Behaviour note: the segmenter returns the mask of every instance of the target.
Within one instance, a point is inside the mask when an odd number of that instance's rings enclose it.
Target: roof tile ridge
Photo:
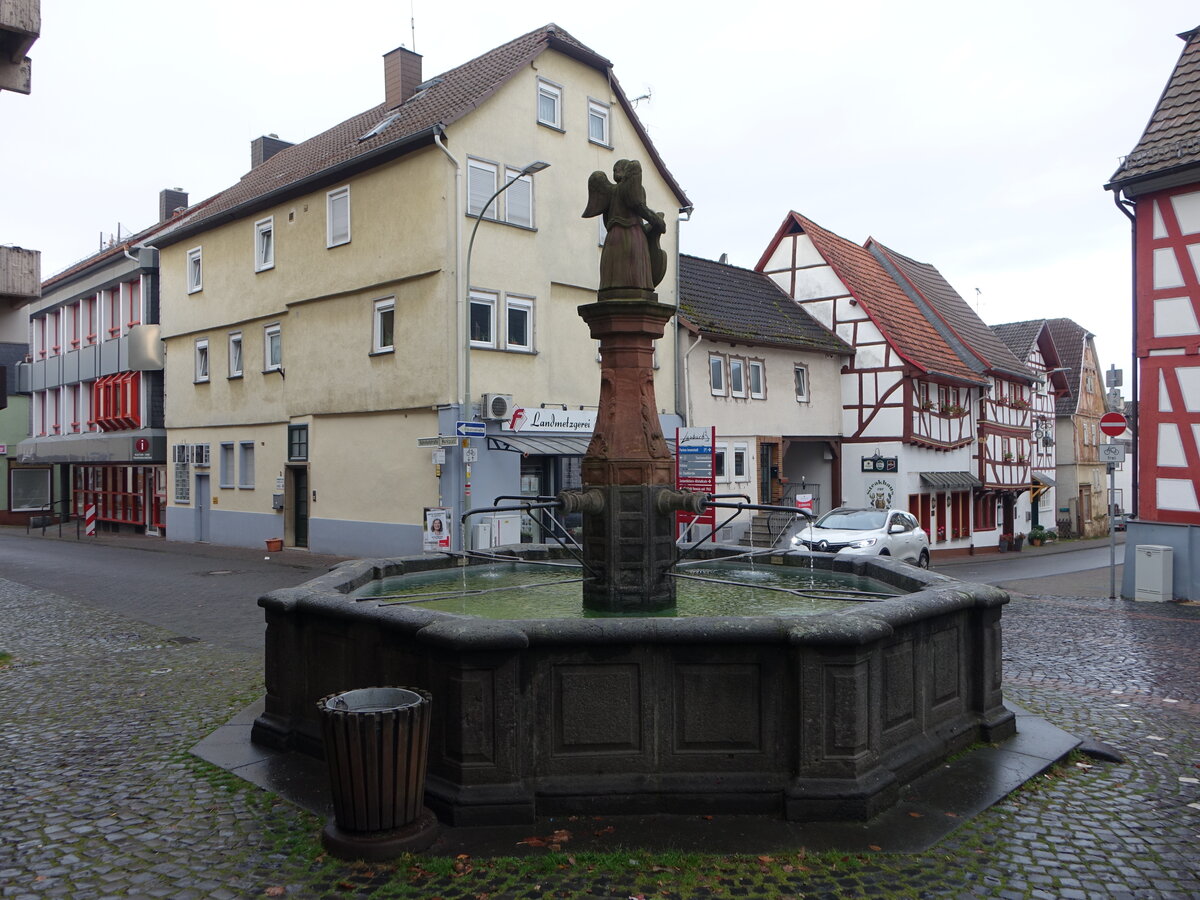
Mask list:
[[[878,260],[870,246],[875,247],[890,262],[890,269],[880,264],[886,274],[893,279],[900,278],[904,284],[897,284],[901,291],[911,290],[920,301],[916,305],[918,310],[946,345],[951,354],[958,359],[968,369],[974,371],[973,367],[968,360],[963,358],[953,343],[942,333],[941,328],[945,329],[962,347],[965,352],[973,356],[985,371],[995,369],[994,365],[968,340],[959,332],[936,305],[895,261],[892,256],[898,256],[907,261],[916,265],[924,265],[934,270],[945,281],[944,277],[930,264],[922,264],[887,247],[871,237],[864,249]],[[936,317],[937,322],[931,320],[930,316]]]

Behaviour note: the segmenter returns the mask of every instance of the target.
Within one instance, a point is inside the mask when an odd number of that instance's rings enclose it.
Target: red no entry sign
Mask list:
[[[1127,423],[1126,418],[1122,413],[1116,412],[1108,412],[1101,417],[1100,422],[1100,428],[1104,434],[1113,437],[1119,436],[1127,429]]]

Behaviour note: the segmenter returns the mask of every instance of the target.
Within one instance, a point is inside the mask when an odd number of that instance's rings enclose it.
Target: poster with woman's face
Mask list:
[[[448,550],[451,545],[451,510],[447,508],[426,508],[424,512],[425,516],[423,548],[427,551]]]

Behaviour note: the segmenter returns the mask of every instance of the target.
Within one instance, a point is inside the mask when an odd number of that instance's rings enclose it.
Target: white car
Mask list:
[[[928,536],[914,516],[905,511],[890,509],[839,507],[826,513],[810,525],[803,527],[792,539],[792,549],[853,555],[868,555],[890,556],[924,568],[929,567],[930,557]]]

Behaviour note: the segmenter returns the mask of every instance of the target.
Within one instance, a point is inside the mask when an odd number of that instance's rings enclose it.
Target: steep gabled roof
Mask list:
[[[910,296],[915,292],[918,296],[913,298],[931,323],[968,366],[975,370],[1032,383],[1033,377],[1029,370],[990,329],[933,265],[916,261],[889,248],[872,238],[868,240],[866,247]]]
[[[679,290],[679,315],[686,325],[706,335],[754,344],[853,355],[853,349],[794,302],[769,277],[751,270],[680,253]]]
[[[1023,360],[1028,358],[1033,348],[1046,324],[1045,319],[1037,319],[1018,322],[1007,323],[991,326],[993,332],[1010,350],[1016,357]]]
[[[1200,28],[1179,35],[1185,42],[1185,46],[1141,138],[1113,175],[1107,188],[1119,189],[1132,182],[1165,174],[1175,169],[1184,169],[1200,165]]]
[[[1066,368],[1069,391],[1058,394],[1056,401],[1056,415],[1072,415],[1076,412],[1081,391],[1082,364],[1086,342],[1094,335],[1070,319],[1066,318],[1047,319],[1047,324],[1058,351],[1061,365]]]
[[[793,210],[787,217],[756,268],[763,269],[775,245],[787,234],[802,232],[812,240],[814,246],[888,341],[907,362],[931,375],[982,385],[986,380],[966,365],[871,253],[864,248],[821,227]]]
[[[282,149],[246,174],[237,184],[213,196],[198,213],[186,213],[179,223],[156,242],[162,247],[214,225],[253,213],[291,196],[313,190],[432,143],[434,134],[474,111],[546,49],[559,51],[605,73],[619,102],[658,169],[683,206],[692,205],[666,167],[611,70],[611,63],[556,25],[548,24],[487,52],[443,74],[426,80],[415,94],[395,109],[379,104],[303,142]],[[390,122],[372,135],[366,136],[390,118]]]

